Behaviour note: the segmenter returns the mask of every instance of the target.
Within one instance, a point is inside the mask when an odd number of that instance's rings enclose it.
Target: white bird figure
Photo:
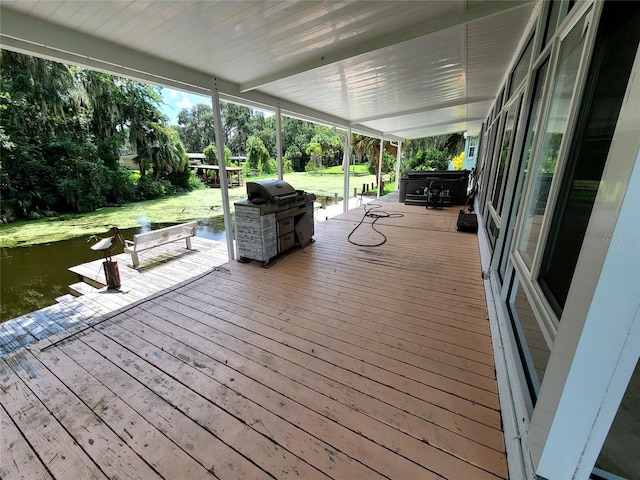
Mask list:
[[[111,250],[115,247],[117,242],[119,241],[123,244],[122,236],[120,235],[117,227],[114,227],[114,233],[112,237],[102,238],[89,248],[95,251],[103,251],[105,255],[105,259],[111,261]],[[89,240],[99,238],[94,235],[89,238]]]

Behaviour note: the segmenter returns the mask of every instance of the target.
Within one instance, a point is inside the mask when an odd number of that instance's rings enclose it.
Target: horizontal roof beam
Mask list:
[[[399,31],[366,41],[340,51],[330,53],[320,54],[310,60],[292,66],[288,68],[244,83],[240,85],[240,91],[246,92],[270,83],[354,57],[378,50],[410,40],[458,26],[466,24],[529,4],[533,0],[515,0],[504,2],[494,2],[462,12],[457,13],[419,25],[405,28]]]
[[[386,115],[379,115],[361,118],[353,120],[356,123],[364,123],[372,121],[382,120],[397,117],[431,112],[448,108],[467,106],[473,104],[485,102],[491,102],[495,99],[492,97],[472,97],[465,99],[458,99],[429,106],[396,112]]]
[[[395,135],[399,135],[407,138],[421,138],[414,136],[406,134],[410,132],[423,130],[435,127],[467,123],[479,121],[483,121],[484,117],[479,117],[477,118],[464,118],[455,120],[432,123],[427,123],[413,126],[409,128],[399,129],[388,133]]]

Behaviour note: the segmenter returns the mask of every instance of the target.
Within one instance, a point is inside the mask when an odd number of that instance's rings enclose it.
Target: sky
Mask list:
[[[161,105],[161,110],[169,119],[169,125],[177,125],[177,116],[182,109],[188,109],[198,104],[206,104],[211,105],[211,98],[207,96],[196,95],[163,87],[161,90],[161,95],[164,105]],[[272,111],[262,111],[265,117],[268,117],[274,114]],[[254,108],[253,111],[261,111]]]
[[[162,99],[164,103],[161,107],[162,112],[169,118],[169,122],[172,126],[177,124],[177,116],[181,110],[190,108],[197,104],[210,104],[211,100],[209,97],[196,95],[175,90],[168,88],[162,88],[161,93]]]

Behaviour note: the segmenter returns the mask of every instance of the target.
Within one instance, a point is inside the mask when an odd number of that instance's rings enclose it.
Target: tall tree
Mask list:
[[[0,179],[2,183],[2,208],[11,208],[19,215],[32,217],[50,213],[54,210],[92,210],[108,203],[120,203],[134,198],[133,183],[129,172],[118,163],[120,150],[127,142],[144,154],[141,168],[143,175],[149,167],[156,178],[184,185],[184,156],[170,131],[164,125],[165,119],[159,109],[160,96],[157,88],[135,82],[3,50],[0,54],[0,101],[2,141]]]
[[[366,159],[368,162],[368,168],[369,172],[377,176],[380,165],[380,139],[358,134],[352,134],[352,151],[355,156],[362,160]],[[397,147],[393,146],[391,142],[385,141],[384,144],[384,153],[390,155],[396,155]],[[385,168],[383,163],[383,172],[385,172]]]
[[[197,153],[203,152],[206,147],[211,144],[215,144],[214,123],[214,117],[211,105],[205,104],[197,104],[190,108],[181,110],[177,116],[178,126],[177,130],[185,147],[188,152]]]
[[[298,150],[292,150],[292,166],[295,171],[304,171],[306,164],[310,161],[310,157],[306,152],[307,146],[315,134],[314,125],[312,123],[289,117],[284,117],[282,122],[283,138],[283,151],[287,152],[290,148],[295,146]],[[300,155],[298,157],[298,151]]]
[[[248,107],[228,102],[221,102],[221,113],[223,121],[223,129],[225,136],[225,143],[234,155],[240,156],[245,154],[245,148],[247,140],[253,132],[248,126],[254,111]]]
[[[318,143],[321,147],[322,164],[326,167],[336,166],[342,164],[344,145],[344,140],[343,135],[339,134],[332,128],[322,125],[314,125],[314,135],[309,143]]]

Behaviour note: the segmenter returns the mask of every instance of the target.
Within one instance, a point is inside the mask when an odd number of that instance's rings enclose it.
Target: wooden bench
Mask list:
[[[138,268],[139,264],[138,253],[155,247],[176,241],[185,240],[187,249],[191,251],[191,237],[195,236],[197,225],[196,221],[163,228],[147,232],[134,235],[133,241],[125,240],[124,252],[131,254],[133,266]]]

